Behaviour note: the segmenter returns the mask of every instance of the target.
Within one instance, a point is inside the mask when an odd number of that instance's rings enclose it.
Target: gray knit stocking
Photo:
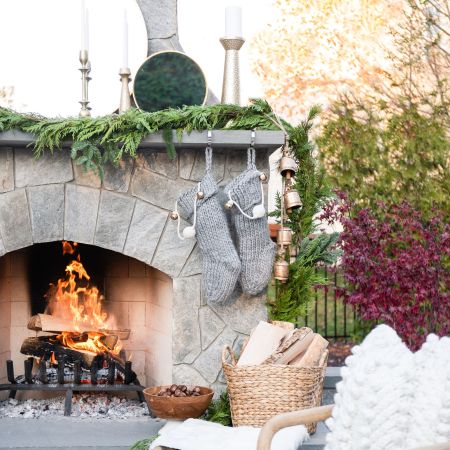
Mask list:
[[[263,201],[261,182],[260,178],[261,174],[255,167],[255,150],[251,147],[248,151],[248,160],[247,169],[228,184],[224,191],[234,203],[232,210],[232,220],[237,235],[238,251],[242,267],[240,281],[244,292],[253,295],[260,293],[268,284],[271,278],[276,249],[276,245],[271,241],[268,226],[266,215],[261,205]]]
[[[203,290],[205,298],[209,303],[218,304],[226,302],[230,297],[235,287],[241,269],[241,265],[228,228],[226,216],[217,198],[218,187],[211,173],[212,148],[208,147],[205,152],[206,162],[206,174],[198,186],[182,194],[178,200],[179,212],[191,223],[195,222],[196,237],[202,255],[203,271]],[[203,198],[195,200],[198,190],[204,194]]]

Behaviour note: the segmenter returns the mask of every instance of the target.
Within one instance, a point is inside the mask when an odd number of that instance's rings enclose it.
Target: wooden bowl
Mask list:
[[[214,392],[212,389],[204,387],[200,387],[200,396],[184,397],[169,397],[157,396],[158,392],[165,389],[171,385],[167,386],[158,386],[144,389],[143,393],[150,409],[156,417],[166,419],[179,419],[198,418],[206,411],[212,399]]]

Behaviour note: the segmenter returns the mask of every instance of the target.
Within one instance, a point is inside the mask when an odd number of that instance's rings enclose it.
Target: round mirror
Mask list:
[[[185,105],[204,105],[207,95],[207,85],[205,77],[199,65],[191,58],[183,53],[175,51],[163,51],[150,56],[137,71],[134,82],[134,97],[137,107],[144,111],[151,112],[171,107],[181,107]]]
[[[0,16],[2,20],[0,28],[1,55],[0,86],[0,105],[8,106],[20,112],[34,112],[46,116],[78,116],[82,91],[79,55],[81,44],[81,0],[15,0],[13,1],[0,1]],[[124,42],[123,24],[125,10],[128,22],[128,65],[133,74],[147,57],[147,33],[144,18],[136,0],[84,0],[89,16],[89,55],[92,69],[90,75],[92,79],[89,84],[89,101],[93,116],[110,114],[119,107],[121,87],[119,71],[122,65],[122,54]]]

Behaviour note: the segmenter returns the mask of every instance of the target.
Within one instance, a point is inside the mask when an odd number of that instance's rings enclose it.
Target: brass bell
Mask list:
[[[295,161],[291,156],[285,155],[281,158],[281,159],[279,167],[280,174],[285,177],[291,178],[294,177],[298,167]]]
[[[176,211],[172,211],[170,214],[170,218],[173,220],[177,220],[179,216],[177,212]]]
[[[274,266],[274,278],[278,280],[283,283],[287,281],[289,276],[289,264],[283,259],[275,261]]]
[[[226,202],[224,206],[225,206],[226,209],[231,209],[234,205],[234,204],[233,200],[230,200]]]
[[[286,247],[292,244],[292,231],[290,228],[286,227],[281,227],[277,232],[277,243],[279,246]]]
[[[303,205],[302,204],[299,194],[296,190],[290,188],[285,191],[284,196],[284,204],[286,209],[288,213],[290,213],[295,209],[299,208]]]
[[[199,199],[203,199],[204,197],[204,193],[202,191],[198,191],[200,192],[197,192],[197,198]]]
[[[266,182],[268,178],[266,174],[265,173],[261,173],[260,178],[260,179],[262,182]]]

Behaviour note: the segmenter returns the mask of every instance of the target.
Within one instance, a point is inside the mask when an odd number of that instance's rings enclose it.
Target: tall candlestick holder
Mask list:
[[[242,37],[235,37],[233,38],[221,38],[220,41],[225,50],[225,56],[224,71],[222,92],[222,96],[221,100],[223,103],[240,105],[240,84],[239,61],[239,51],[245,41]]]
[[[119,108],[119,113],[122,113],[130,109],[131,105],[130,92],[129,88],[129,84],[131,80],[131,72],[129,68],[121,68],[119,73],[121,80],[121,92]]]
[[[79,60],[81,64],[81,68],[79,69],[82,75],[81,77],[82,83],[82,99],[79,103],[81,104],[81,109],[79,113],[79,117],[89,117],[91,116],[88,97],[88,84],[91,79],[89,76],[91,69],[91,65],[89,59],[88,50],[80,50],[79,56]]]

